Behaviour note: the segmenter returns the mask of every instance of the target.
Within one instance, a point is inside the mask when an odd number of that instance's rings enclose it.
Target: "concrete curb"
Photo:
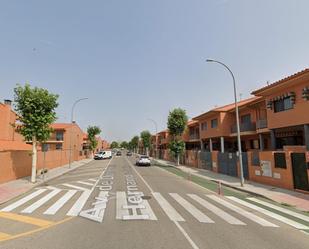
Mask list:
[[[261,194],[248,190],[244,189],[240,187],[236,187],[232,185],[230,185],[226,183],[221,181],[221,182],[222,185],[236,190],[250,194],[255,196],[264,198],[270,200],[275,201]],[[202,178],[206,180],[211,181],[219,184],[220,180],[214,179],[210,177],[206,177],[202,175],[196,173],[192,173],[192,175]],[[175,168],[182,171],[183,172],[188,173],[183,170],[172,164],[166,163],[168,164],[163,164],[154,159],[152,159],[155,164],[155,165],[164,166],[174,167]]]
[[[60,176],[62,176],[79,168],[94,161],[94,159],[92,159],[89,161],[76,166],[73,168],[69,169],[65,172],[58,175],[53,176],[49,178],[43,182],[38,183],[36,187],[41,186],[56,178]],[[66,165],[62,166],[60,167],[65,167]]]
[[[93,160],[93,159],[89,161],[76,166],[75,167],[64,172],[56,175],[52,176],[43,182],[38,182],[33,184],[26,189],[26,188],[22,191],[14,196],[1,202],[0,201],[0,205],[4,204],[14,199],[19,197],[21,195],[33,189],[34,188],[41,186],[54,179],[65,174],[70,172],[83,166],[92,162]],[[62,167],[64,167],[67,165],[63,165],[58,168]]]

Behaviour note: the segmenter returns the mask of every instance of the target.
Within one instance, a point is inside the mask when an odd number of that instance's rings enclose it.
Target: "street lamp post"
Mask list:
[[[158,131],[157,126],[157,122],[154,120],[150,118],[147,119],[152,122],[153,122],[153,123],[155,126],[155,133],[156,131],[155,138],[155,156],[157,159],[157,148],[158,150],[157,141],[157,135]]]
[[[240,183],[243,188],[244,183],[243,168],[242,155],[241,142],[240,133],[239,116],[239,112],[237,100],[237,94],[236,87],[235,78],[232,72],[228,66],[221,62],[216,60],[208,59],[207,58],[206,62],[212,62],[217,63],[221,65],[227,69],[231,75],[233,80],[234,93],[234,97],[236,114],[236,121],[237,131],[238,149],[238,153],[240,168]]]
[[[69,168],[71,168],[72,156],[72,127],[70,130],[70,137],[69,152]],[[74,110],[77,103],[84,100],[86,100],[89,98],[81,98],[77,100],[73,103],[73,105],[71,111],[71,124],[73,124],[74,120]]]

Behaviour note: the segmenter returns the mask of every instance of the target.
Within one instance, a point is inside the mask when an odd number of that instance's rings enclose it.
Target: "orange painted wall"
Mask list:
[[[202,130],[200,125],[200,135],[201,139],[207,139],[216,137],[227,136],[230,134],[231,118],[231,116],[224,112],[219,113],[219,112],[200,120],[200,124],[207,122],[207,130]],[[218,119],[218,126],[215,128],[211,128],[211,120],[213,120],[214,119]]]
[[[17,116],[15,112],[11,110],[11,106],[0,103],[0,140],[19,141],[23,141],[23,137],[18,133],[17,133],[12,125],[13,124],[15,124]]]
[[[289,92],[294,91],[296,94],[296,101],[293,109],[275,113],[274,110],[267,109],[268,125],[270,129],[275,128],[279,128],[283,127],[300,125],[305,124],[309,124],[309,101],[304,100],[302,97],[302,89],[307,86],[309,86],[309,75],[306,80],[302,83],[292,87],[288,87],[280,91],[278,91],[274,94],[267,96],[266,101]]]

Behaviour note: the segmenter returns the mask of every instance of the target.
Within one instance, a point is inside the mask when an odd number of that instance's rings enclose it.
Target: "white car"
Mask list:
[[[137,159],[136,164],[138,166],[151,166],[151,162],[149,157],[144,155],[141,156]]]
[[[101,151],[99,152],[94,155],[94,159],[97,160],[109,159],[112,158],[112,152],[110,151]]]

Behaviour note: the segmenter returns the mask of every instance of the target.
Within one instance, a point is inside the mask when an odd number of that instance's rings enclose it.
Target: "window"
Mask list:
[[[56,150],[62,150],[62,144],[56,144]]]
[[[279,100],[274,101],[274,112],[279,112],[288,110],[293,108],[293,103],[291,97],[287,97]]]
[[[256,140],[250,140],[250,148],[253,149],[259,149],[259,140],[255,139]]]
[[[63,132],[61,131],[62,132],[57,131],[56,134],[56,140],[59,141],[63,141]]]
[[[42,144],[42,151],[44,152],[45,150],[45,152],[49,150],[49,144]]]
[[[286,160],[285,153],[276,153],[274,154],[275,168],[281,168],[286,169]]]
[[[218,119],[215,119],[211,120],[211,128],[217,128],[218,124]]]
[[[207,122],[203,122],[201,125],[201,130],[207,130]]]
[[[246,115],[241,116],[241,123],[251,123],[251,115],[250,114],[246,114]]]

